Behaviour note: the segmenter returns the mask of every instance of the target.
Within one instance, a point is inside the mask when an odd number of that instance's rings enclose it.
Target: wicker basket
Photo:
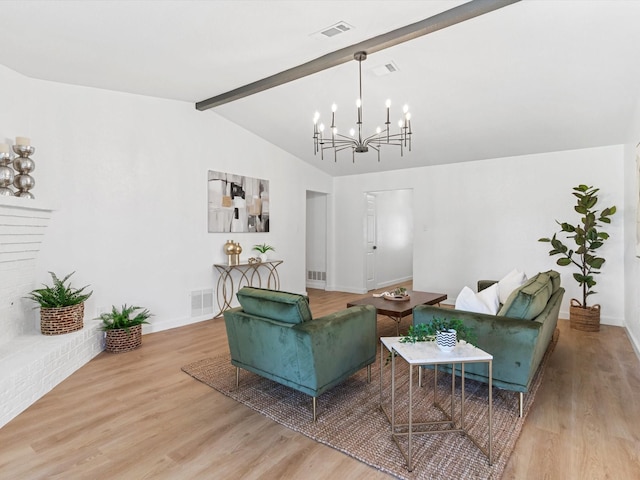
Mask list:
[[[114,329],[106,331],[106,341],[105,350],[109,352],[116,353],[126,352],[137,348],[141,346],[142,334],[142,325],[137,325],[127,328],[129,329]]]
[[[577,330],[591,332],[598,332],[600,329],[600,306],[599,304],[591,306],[592,307],[583,308],[581,303],[575,299],[571,299],[570,312],[570,328]]]
[[[80,304],[56,308],[41,308],[40,315],[41,333],[44,335],[56,335],[69,333],[83,329],[84,309],[84,302]]]

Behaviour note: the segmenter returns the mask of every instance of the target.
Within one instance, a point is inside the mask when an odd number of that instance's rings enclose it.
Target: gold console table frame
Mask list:
[[[280,280],[277,267],[284,262],[281,260],[270,260],[262,262],[252,263],[243,262],[235,265],[221,264],[213,264],[214,268],[221,274],[217,281],[216,292],[216,297],[220,310],[213,318],[221,316],[223,312],[231,308],[235,293],[244,286],[263,288],[267,288],[276,290],[280,290]],[[234,279],[234,271],[238,278]]]

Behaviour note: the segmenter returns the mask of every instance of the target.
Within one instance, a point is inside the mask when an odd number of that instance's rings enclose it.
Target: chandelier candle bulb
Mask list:
[[[30,138],[26,137],[16,137],[16,145],[21,146],[30,146]]]
[[[0,153],[9,153],[9,145],[6,143],[0,143]]]

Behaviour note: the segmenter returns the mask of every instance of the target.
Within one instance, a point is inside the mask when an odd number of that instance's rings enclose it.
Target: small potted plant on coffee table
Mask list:
[[[102,320],[101,330],[105,331],[106,341],[105,350],[110,352],[117,353],[129,351],[137,348],[141,345],[142,331],[142,324],[148,324],[147,319],[153,315],[146,309],[136,306],[128,306],[125,304],[119,309],[113,305],[111,312],[107,312],[100,315],[97,319]]]
[[[49,272],[53,282],[53,286],[45,285],[41,288],[31,291],[26,298],[33,300],[40,305],[40,314],[41,334],[46,335],[54,335],[70,333],[83,328],[84,312],[84,303],[94,292],[84,292],[88,285],[78,289],[71,287],[71,283],[65,284],[75,272],[70,273],[61,279],[53,272]]]

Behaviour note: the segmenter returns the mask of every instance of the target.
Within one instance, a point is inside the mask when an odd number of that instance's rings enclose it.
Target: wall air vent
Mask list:
[[[206,289],[204,290],[192,291],[190,295],[191,305],[191,318],[206,315],[213,314],[213,289]]]
[[[342,21],[335,24],[325,28],[320,31],[313,34],[312,36],[320,38],[330,38],[349,31],[355,28],[345,22]]]

